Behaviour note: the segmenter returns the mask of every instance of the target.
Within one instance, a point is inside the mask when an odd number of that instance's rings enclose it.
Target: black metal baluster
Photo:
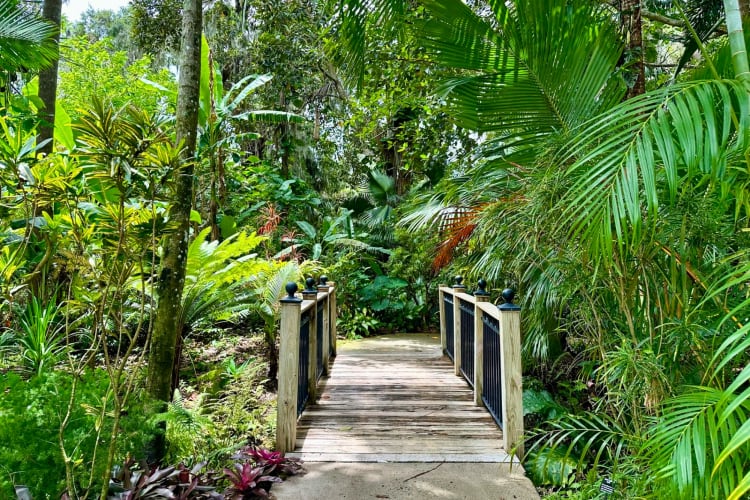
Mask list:
[[[499,321],[484,312],[482,313],[483,333],[483,377],[482,398],[489,412],[500,428],[502,428],[502,391],[501,372],[502,368],[501,361]]]
[[[324,301],[320,301],[317,305],[316,337],[317,341],[316,345],[317,353],[317,372],[316,381],[322,377],[324,365],[323,352],[324,333],[323,329],[324,321]]]
[[[452,361],[454,358],[454,334],[453,330],[454,326],[453,311],[453,295],[445,294],[444,299],[445,324],[446,334],[446,353]]]
[[[460,346],[461,350],[461,361],[460,370],[470,386],[474,387],[474,304],[463,299],[459,299],[459,305],[461,317],[461,326],[460,330],[461,340]]]
[[[297,410],[298,416],[301,415],[309,398],[308,383],[310,327],[310,323],[311,309],[309,309],[301,315],[300,331],[299,354],[298,387],[298,399]]]

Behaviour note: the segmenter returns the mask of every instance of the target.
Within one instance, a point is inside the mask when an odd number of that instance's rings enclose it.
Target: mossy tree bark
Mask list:
[[[37,139],[38,144],[48,139],[50,141],[42,147],[40,151],[48,154],[53,151],[53,144],[55,113],[58,73],[58,58],[55,58],[53,64],[48,68],[41,71],[39,75],[39,87],[38,92],[40,100],[44,103],[45,109],[41,112],[41,117],[43,121],[39,127]],[[42,17],[55,24],[58,28],[55,38],[55,46],[59,55],[59,28],[61,24],[61,20],[62,0],[44,0],[42,12]]]
[[[171,231],[165,238],[164,251],[157,287],[158,301],[149,355],[147,387],[149,394],[155,399],[166,402],[170,400],[175,382],[173,375],[175,363],[180,362],[176,355],[181,334],[177,320],[181,313],[181,301],[184,285],[193,194],[193,180],[200,92],[202,15],[202,5],[200,0],[184,0],[183,25],[180,58],[179,87],[176,120],[176,142],[182,145],[180,167],[175,170],[175,196],[169,212]],[[164,445],[163,440],[154,444],[153,459],[163,458]]]
[[[626,99],[629,99],[645,93],[645,74],[644,59],[643,36],[642,17],[641,8],[642,10],[641,0],[623,0],[620,5],[621,13],[621,27],[626,40],[629,56],[632,60],[632,70],[634,79],[627,92]]]

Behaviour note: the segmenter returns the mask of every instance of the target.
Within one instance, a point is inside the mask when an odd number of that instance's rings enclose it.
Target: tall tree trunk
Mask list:
[[[290,153],[291,145],[290,128],[288,123],[282,123],[279,127],[279,145],[281,152],[281,174],[282,178],[287,179],[290,177]],[[288,111],[287,106],[287,101],[283,88],[280,92],[279,102],[280,100],[280,108],[284,111]]]
[[[157,286],[158,301],[149,356],[147,386],[150,395],[159,401],[169,401],[172,394],[174,365],[179,361],[175,355],[180,335],[178,317],[180,317],[181,299],[184,286],[188,246],[190,214],[192,210],[194,161],[196,143],[200,92],[202,13],[202,0],[185,0],[184,5],[180,59],[179,86],[176,120],[176,142],[184,147],[181,153],[182,165],[175,171],[176,194],[168,214],[174,229],[165,239],[163,258]],[[162,459],[164,451],[164,440],[155,443],[154,458]]]
[[[54,147],[53,143],[56,99],[58,74],[58,58],[55,58],[53,64],[48,68],[40,72],[39,77],[39,97],[43,103],[45,108],[41,114],[43,120],[38,131],[37,142],[40,143],[46,140],[50,141],[39,150],[47,154],[52,152]],[[59,55],[59,29],[61,21],[62,0],[44,0],[42,14],[43,17],[56,25],[58,30],[55,36],[55,46]]]
[[[736,78],[744,83],[750,93],[750,71],[742,21],[742,14],[739,0],[724,0],[724,5],[726,17],[727,30],[732,56],[732,62]]]
[[[632,71],[635,77],[632,87],[630,87],[627,93],[626,99],[628,99],[645,93],[645,79],[644,56],[642,30],[641,0],[622,0],[621,5],[621,25],[622,31],[626,39],[630,56],[635,59],[632,64]]]

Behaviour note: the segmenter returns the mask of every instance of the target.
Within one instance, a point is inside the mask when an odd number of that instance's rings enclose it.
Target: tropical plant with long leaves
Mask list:
[[[286,256],[296,251],[302,251],[307,258],[315,261],[336,247],[345,247],[383,254],[388,254],[389,250],[384,248],[370,245],[367,241],[367,234],[356,231],[351,215],[351,211],[347,209],[341,209],[336,217],[324,216],[319,230],[308,221],[294,221],[302,232],[293,239],[293,244],[281,251],[276,257]]]
[[[19,319],[20,333],[17,340],[25,368],[37,376],[50,369],[60,357],[65,348],[63,331],[65,326],[58,316],[58,306],[52,301],[44,305],[37,297],[32,297],[28,303],[24,312]]]
[[[741,499],[750,491],[750,468],[747,461],[750,456],[750,391],[750,365],[747,360],[750,347],[750,324],[746,315],[750,308],[750,299],[746,298],[735,303],[733,308],[729,309],[717,327],[733,331],[715,351],[702,384],[688,387],[678,395],[666,402],[663,415],[651,431],[644,454],[649,458],[657,475],[659,488],[667,495],[677,498],[720,498]],[[710,302],[718,298],[724,300],[728,294],[742,293],[750,276],[750,263],[747,259],[747,251],[732,256],[745,261],[718,283],[703,299]]]
[[[712,283],[737,274],[737,265],[747,260],[734,252],[749,243],[742,229],[748,221],[748,94],[744,80],[746,57],[735,7],[726,6],[736,80],[685,81],[621,103],[622,88],[616,77],[619,42],[605,43],[617,39],[606,20],[587,18],[587,11],[607,17],[591,3],[534,2],[482,2],[484,19],[461,2],[422,2],[431,16],[415,29],[432,59],[455,70],[458,75],[438,87],[458,124],[488,134],[475,166],[446,180],[403,222],[413,228],[435,221],[451,247],[462,246],[460,265],[518,285],[526,294],[526,347],[542,358],[551,352],[548,332],[563,332],[557,356],[571,349],[595,364],[587,373],[606,393],[593,413],[569,418],[542,441],[540,451],[563,448],[566,455],[595,464],[605,456],[610,467],[619,460],[613,449],[642,455],[637,437],[656,421],[653,465],[663,481],[653,488],[675,497],[740,497],[750,489],[746,471],[748,434],[743,358],[748,351],[726,325],[716,328],[716,317],[728,312],[737,317],[739,282],[732,293],[712,294]],[[610,434],[601,431],[616,424],[625,432]],[[682,385],[699,383],[704,383],[686,392]],[[600,425],[605,414],[614,424]],[[642,380],[638,368],[651,379]]]
[[[251,252],[266,238],[252,234],[239,233],[220,242],[206,240],[210,229],[205,229],[200,232],[189,246],[186,269],[186,281],[178,323],[186,334],[203,320],[230,319],[245,312],[249,304],[257,297],[246,284],[254,275],[269,268],[271,264],[254,256]]]
[[[36,16],[19,6],[17,2],[5,1],[0,5],[0,71],[5,73],[18,71],[22,69],[29,70],[36,70],[48,67],[57,56],[55,48],[56,43],[54,38],[58,27]]]
[[[305,120],[302,116],[284,111],[247,109],[247,102],[254,92],[272,80],[272,76],[267,74],[257,75],[247,75],[225,90],[220,71],[214,66],[209,46],[204,36],[202,42],[201,61],[201,92],[199,116],[198,156],[207,161],[211,176],[210,185],[209,217],[212,230],[211,238],[218,239],[220,235],[217,220],[218,211],[226,195],[225,174],[225,157],[229,151],[237,151],[241,142],[260,137],[257,133],[243,128],[241,123],[288,124],[293,123],[302,124]]]

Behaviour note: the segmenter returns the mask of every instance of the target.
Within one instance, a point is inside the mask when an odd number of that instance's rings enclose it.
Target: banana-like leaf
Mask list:
[[[251,122],[260,122],[273,124],[294,123],[305,123],[305,118],[299,115],[293,113],[271,110],[257,110],[255,111],[250,111],[234,115],[232,118],[239,120],[243,120]]]
[[[221,101],[223,108],[230,113],[234,111],[250,93],[269,82],[273,78],[272,75],[265,74],[263,75],[250,75],[246,76],[236,83],[232,87],[227,93]],[[237,97],[232,97],[236,89],[238,89]]]

